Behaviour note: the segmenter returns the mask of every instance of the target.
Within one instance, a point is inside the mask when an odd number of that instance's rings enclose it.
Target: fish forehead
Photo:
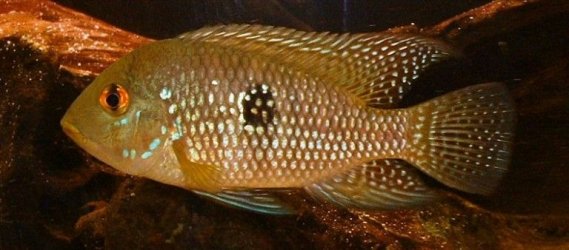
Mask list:
[[[318,77],[294,65],[284,65],[260,56],[212,47],[189,48],[193,53],[168,73],[171,79],[163,84],[157,91],[165,104],[165,110],[170,116],[168,127],[173,131],[172,140],[182,140],[186,145],[186,152],[190,160],[197,163],[216,165],[223,169],[222,179],[225,186],[267,186],[274,187],[295,186],[336,173],[341,168],[350,166],[376,156],[382,152],[399,151],[404,144],[403,139],[405,117],[401,114],[379,115],[365,107],[352,96],[331,84],[322,82]],[[386,123],[380,128],[379,121],[384,119]]]

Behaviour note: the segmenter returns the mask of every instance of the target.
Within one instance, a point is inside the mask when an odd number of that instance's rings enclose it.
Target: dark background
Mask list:
[[[0,249],[76,249],[131,248],[144,249],[232,248],[265,249],[294,247],[310,249],[393,248],[473,248],[492,249],[508,245],[508,240],[528,248],[569,242],[569,103],[569,9],[563,1],[548,0],[549,4],[528,4],[524,7],[489,16],[483,23],[455,23],[446,31],[431,33],[462,48],[464,56],[458,60],[436,66],[423,74],[404,102],[409,105],[467,85],[491,81],[503,81],[508,85],[517,105],[518,123],[511,169],[494,196],[487,197],[473,196],[446,189],[452,197],[444,202],[417,210],[368,213],[366,217],[309,200],[300,200],[304,212],[293,218],[265,216],[221,206],[181,189],[138,178],[119,176],[79,148],[62,133],[58,121],[72,101],[94,76],[78,76],[59,68],[57,56],[37,50],[17,37],[0,39],[0,165],[2,181],[0,188]],[[224,23],[254,23],[284,26],[305,30],[362,32],[383,30],[415,23],[419,29],[434,25],[490,1],[435,0],[431,1],[324,1],[299,0],[205,1],[100,1],[62,0],[57,2],[131,32],[157,39],[171,37],[206,25]],[[181,235],[171,235],[180,224],[184,227]],[[113,37],[107,42],[121,42],[123,38]],[[167,243],[171,237],[175,244]]]
[[[233,23],[256,23],[279,26],[284,26],[306,30],[356,32],[379,31],[394,27],[413,23],[421,27],[431,25],[477,6],[490,2],[486,0],[431,0],[427,1],[405,0],[336,0],[332,1],[322,0],[210,0],[174,0],[164,1],[160,0],[120,1],[76,0],[56,0],[56,2],[107,22],[123,29],[145,36],[157,39],[171,37],[207,25]]]

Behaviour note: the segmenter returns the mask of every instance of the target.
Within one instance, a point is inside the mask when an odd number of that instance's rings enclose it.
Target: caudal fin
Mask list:
[[[417,106],[410,108],[410,122],[411,126],[408,150],[405,159],[439,181],[451,187],[470,193],[487,194],[491,193],[495,188],[508,168],[511,151],[515,118],[513,103],[504,84],[500,83],[488,83],[468,87],[431,100]]]

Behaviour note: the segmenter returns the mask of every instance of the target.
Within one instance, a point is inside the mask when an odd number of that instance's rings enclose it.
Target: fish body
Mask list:
[[[395,108],[421,72],[429,65],[457,54],[452,48],[436,40],[409,34],[370,33],[366,34],[342,34],[313,33],[263,26],[232,25],[206,28],[139,48],[109,67],[76,100],[61,121],[67,134],[91,154],[120,171],[184,188],[225,203],[265,213],[283,213],[292,211],[271,193],[275,190],[303,188],[314,197],[348,207],[375,209],[411,206],[433,199],[436,195],[421,179],[419,171],[425,173],[447,185],[471,193],[487,194],[493,190],[507,167],[512,136],[513,108],[506,89],[499,83],[476,85],[409,108]]]

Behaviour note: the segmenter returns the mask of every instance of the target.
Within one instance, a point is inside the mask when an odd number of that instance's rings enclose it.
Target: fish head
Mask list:
[[[151,56],[156,56],[143,51],[150,48],[142,48],[142,52],[134,52],[122,58],[103,71],[76,99],[69,108],[60,123],[64,131],[73,141],[90,154],[103,162],[120,171],[128,174],[147,177],[160,181],[168,169],[161,168],[162,165],[176,166],[173,154],[167,144],[168,138],[166,131],[167,118],[162,111],[162,101],[150,92],[152,77],[152,66],[142,65]],[[163,181],[174,185],[176,180]]]

